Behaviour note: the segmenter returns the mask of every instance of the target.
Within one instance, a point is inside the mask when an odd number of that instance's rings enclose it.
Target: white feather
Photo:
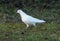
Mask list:
[[[26,13],[21,10],[17,10],[17,13],[19,13],[23,22],[27,25],[28,28],[29,26],[30,25],[34,25],[35,27],[36,23],[42,23],[46,22],[46,21],[38,19],[26,14]]]

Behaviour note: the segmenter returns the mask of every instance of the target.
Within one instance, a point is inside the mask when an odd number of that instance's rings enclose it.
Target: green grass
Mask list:
[[[25,27],[27,26],[23,24],[25,23],[20,22],[18,21],[21,21],[19,17],[20,17],[19,14],[16,14],[16,10],[18,9],[14,8],[13,9],[11,8],[7,8],[6,5],[1,5],[0,3],[0,41],[60,41],[60,9],[44,9],[40,11],[37,10],[33,8],[29,7],[24,8],[25,12],[29,15],[30,15],[39,19],[43,19],[48,23],[42,24],[37,24],[37,25],[36,29],[35,27],[29,27],[26,31],[26,33],[25,31],[23,35],[22,32],[23,32]],[[9,22],[5,23],[4,24],[5,20],[3,19],[5,19],[4,17],[5,15],[7,22],[9,19],[10,23]],[[19,23],[15,22],[15,24],[13,20],[15,20],[19,22]]]
[[[60,24],[56,23],[50,23],[40,24],[42,25],[38,24],[37,27],[38,28],[33,27],[29,27],[26,31],[26,33],[25,31],[24,34],[21,34],[23,30],[24,31],[25,25],[22,23],[23,24],[17,23],[3,23],[5,24],[0,24],[0,41],[60,41]]]

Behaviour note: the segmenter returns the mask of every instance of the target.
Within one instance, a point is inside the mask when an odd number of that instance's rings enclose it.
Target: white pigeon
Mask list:
[[[22,22],[24,22],[25,23],[27,27],[25,28],[27,28],[31,25],[35,26],[36,28],[36,23],[45,23],[47,21],[41,20],[40,20],[29,15],[28,15],[20,9],[16,11],[18,12],[16,13],[19,13],[21,17]]]

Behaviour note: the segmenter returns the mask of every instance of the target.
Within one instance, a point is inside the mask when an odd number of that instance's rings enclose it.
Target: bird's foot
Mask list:
[[[26,28],[24,28],[21,33],[22,34],[24,34],[26,32]]]

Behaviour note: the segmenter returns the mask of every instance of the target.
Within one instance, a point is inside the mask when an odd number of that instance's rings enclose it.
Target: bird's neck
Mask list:
[[[19,13],[21,17],[28,15],[24,12],[22,11]]]

